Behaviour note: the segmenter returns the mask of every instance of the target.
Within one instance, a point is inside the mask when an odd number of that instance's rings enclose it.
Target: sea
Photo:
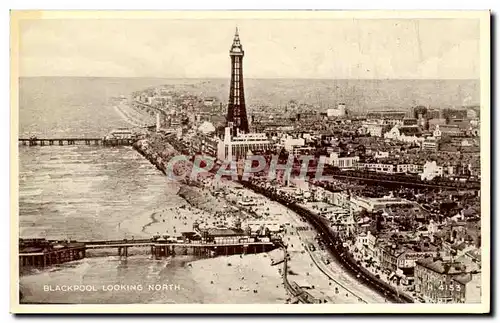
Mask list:
[[[167,180],[156,168],[130,147],[74,146],[57,146],[32,147],[19,145],[19,237],[34,238],[85,240],[134,238],[149,237],[140,230],[146,223],[137,222],[137,227],[122,227],[122,222],[135,223],[131,219],[146,219],[157,210],[186,203],[177,194],[178,187]],[[34,269],[21,272],[20,279],[21,303],[87,303],[91,304],[130,303],[203,303],[203,293],[185,270],[186,263],[191,260],[190,256],[179,256],[174,259],[152,260],[147,252],[139,250],[131,250],[132,255],[125,260],[118,257],[112,251],[99,254],[90,252],[88,258],[42,270]],[[38,136],[47,138],[68,137],[102,137],[114,128],[130,126],[127,119],[115,109],[113,98],[122,95],[128,96],[131,92],[164,83],[156,79],[125,80],[90,78],[29,78],[20,80],[19,115],[20,137]],[[97,291],[86,292],[76,291],[46,291],[46,289],[72,285],[93,286]],[[106,291],[107,286],[114,286],[112,292]],[[141,285],[142,291],[137,291],[137,285]],[[172,284],[173,288],[160,288]]]
[[[156,211],[186,203],[177,194],[178,187],[170,182],[155,168],[130,147],[66,146],[53,146],[35,147],[19,146],[19,237],[33,238],[89,240],[98,239],[118,239],[147,236],[139,229],[148,223],[137,222],[137,227],[123,227],[123,222],[134,223],[134,219],[146,219]],[[45,269],[31,269],[20,273],[21,303],[78,303],[99,304],[122,303],[204,303],[204,294],[185,267],[191,256],[180,256],[173,259],[152,260],[146,252],[137,251],[125,260],[111,253],[95,254],[85,259]],[[67,137],[102,137],[116,127],[130,127],[132,122],[116,109],[114,98],[159,85],[169,85],[197,95],[213,95],[224,101],[228,85],[228,80],[177,80],[154,78],[31,77],[19,79],[19,137],[35,136],[48,138]],[[366,100],[379,107],[396,106],[402,101],[435,102],[452,102],[459,105],[464,97],[469,101],[476,101],[479,96],[479,82],[472,80],[429,81],[421,80],[384,81],[268,80],[248,80],[246,94],[250,105],[269,101],[278,104],[292,99],[302,101],[317,97],[318,89],[324,89],[321,95],[329,100],[335,100],[335,93],[347,93],[355,87],[356,93],[367,93]],[[46,291],[59,285],[73,285],[92,286],[96,291],[89,292],[71,291]],[[142,285],[142,291],[117,289],[109,292],[102,286],[123,286]],[[174,284],[176,288],[150,291],[147,286]]]

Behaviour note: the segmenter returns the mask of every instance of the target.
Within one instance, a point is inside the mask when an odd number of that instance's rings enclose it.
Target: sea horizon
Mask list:
[[[341,81],[384,81],[479,81],[481,78],[407,78],[311,78],[293,77],[295,78],[287,77],[255,77],[245,76],[244,80],[319,80],[332,81],[336,80]],[[59,75],[50,75],[48,76],[41,75],[37,76],[17,76],[21,79],[26,78],[79,78],[120,79],[157,79],[180,80],[225,80],[229,81],[227,76],[215,77],[180,77],[158,76],[95,76],[75,75],[71,76]]]

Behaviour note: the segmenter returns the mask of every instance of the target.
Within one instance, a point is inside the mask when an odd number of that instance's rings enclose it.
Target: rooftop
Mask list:
[[[417,261],[417,264],[426,268],[434,271],[441,274],[456,275],[465,273],[465,266],[463,263],[457,262],[444,261],[440,259],[436,260],[430,257],[423,259]]]
[[[421,129],[417,126],[401,126],[403,127],[399,127],[400,134],[401,133],[407,135],[421,135]]]
[[[461,283],[465,285],[472,280],[472,279],[471,275],[467,274],[463,274],[453,278],[456,281]]]
[[[236,229],[224,228],[210,228],[206,230],[209,235],[214,236],[236,236],[245,235],[244,231],[240,229],[241,230]]]

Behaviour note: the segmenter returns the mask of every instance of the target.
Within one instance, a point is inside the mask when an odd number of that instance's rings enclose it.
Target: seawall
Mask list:
[[[138,152],[152,164],[166,175],[166,171],[165,166],[163,162],[163,159],[152,149],[148,147],[147,142],[149,142],[145,139],[137,141],[133,144],[133,148]]]

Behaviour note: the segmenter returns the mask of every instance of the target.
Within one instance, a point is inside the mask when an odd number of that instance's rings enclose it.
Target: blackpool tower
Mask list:
[[[236,31],[230,51],[231,65],[231,78],[227,118],[226,117],[227,126],[231,128],[233,137],[239,133],[249,133],[249,126],[246,111],[243,82],[243,65],[242,67],[244,52],[239,37],[238,30],[236,27]]]

